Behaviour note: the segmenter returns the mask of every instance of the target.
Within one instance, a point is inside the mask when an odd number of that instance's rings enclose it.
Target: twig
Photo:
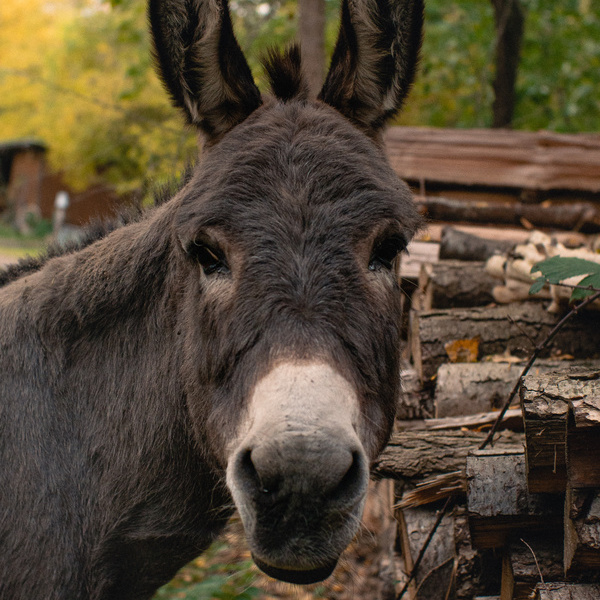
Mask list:
[[[415,577],[421,562],[428,547],[435,533],[447,511],[450,505],[451,497],[448,497],[442,509],[438,513],[436,520],[425,541],[422,547],[406,582],[396,598],[396,600],[401,600],[413,579]]]
[[[525,540],[521,538],[520,541],[524,543],[530,551],[534,559],[542,585],[547,589],[546,585],[544,581],[542,573],[536,556],[535,553],[531,547]]]
[[[586,298],[580,303],[572,308],[556,325],[548,335],[545,340],[538,344],[523,370],[518,380],[501,410],[488,435],[478,449],[484,449],[493,439],[495,434],[509,407],[520,388],[522,379],[528,372],[539,355],[554,338],[570,318],[574,316],[580,310],[600,297],[600,290],[598,292]]]
[[[552,283],[546,282],[551,286],[556,286],[569,288],[574,289],[579,289],[587,291],[596,292],[600,292],[600,289],[591,285],[587,286],[583,286],[575,284],[567,284],[562,282],[556,283]]]

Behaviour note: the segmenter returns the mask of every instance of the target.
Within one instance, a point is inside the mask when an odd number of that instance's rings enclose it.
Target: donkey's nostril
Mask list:
[[[365,462],[362,453],[355,451],[352,454],[352,462],[340,480],[338,485],[332,491],[331,495],[332,499],[339,501],[354,499],[364,485],[365,477]]]
[[[260,492],[264,494],[271,494],[277,491],[279,487],[279,478],[273,475],[263,468],[261,469],[260,463],[256,465],[253,459],[253,449],[248,449],[241,454],[238,464],[238,474],[247,492],[253,493]]]

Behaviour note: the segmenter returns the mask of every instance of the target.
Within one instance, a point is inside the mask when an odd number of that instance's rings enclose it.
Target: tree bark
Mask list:
[[[563,539],[559,531],[558,535],[551,536],[545,535],[531,536],[527,535],[525,540],[513,541],[505,550],[502,567],[501,600],[528,600],[541,576],[546,581],[559,581],[564,577],[563,562]]]
[[[480,306],[494,302],[492,290],[498,284],[497,280],[485,271],[485,263],[477,261],[443,261],[433,264],[423,264],[419,280],[419,287],[423,294],[422,309]]]
[[[535,345],[544,339],[559,320],[561,316],[548,313],[540,302],[524,302],[501,306],[446,309],[426,311],[410,311],[409,343],[414,366],[423,381],[429,381],[442,363],[450,362],[446,348],[451,342],[478,340],[480,356],[503,354],[508,350],[513,354],[524,357],[530,356]],[[553,353],[569,354],[577,358],[592,356],[598,352],[598,315],[583,311],[567,323],[545,351],[543,357]]]
[[[524,29],[524,13],[519,0],[492,0],[494,9],[496,32],[495,75],[493,83],[494,94],[493,111],[493,128],[509,128],[512,123],[515,104],[515,87],[520,56],[521,43]]]
[[[566,495],[564,549],[565,570],[567,575],[571,577],[580,575],[588,578],[594,572],[596,582],[600,576],[600,490],[575,490],[568,486]]]
[[[562,527],[564,504],[561,496],[534,494],[528,493],[525,469],[525,458],[523,450],[494,450],[478,450],[471,453],[467,460],[468,510],[473,546],[480,548],[489,548],[503,546],[514,534],[523,535],[523,530],[538,532],[559,531]]]
[[[315,97],[323,84],[325,70],[325,44],[324,40],[325,30],[325,0],[299,0],[299,32],[303,69],[309,88],[311,96]]]

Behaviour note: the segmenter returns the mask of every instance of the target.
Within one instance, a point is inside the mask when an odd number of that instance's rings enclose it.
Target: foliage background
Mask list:
[[[116,184],[121,191],[140,187],[147,179],[158,181],[181,171],[197,150],[196,135],[185,128],[179,115],[171,108],[152,67],[144,0],[2,0],[0,7],[0,141],[26,137],[42,138],[50,147],[51,166],[66,173],[70,183],[81,188],[99,179]],[[522,0],[526,13],[525,37],[517,87],[517,102],[514,126],[523,129],[548,129],[565,132],[600,131],[600,12],[597,0],[562,0],[558,2]],[[426,31],[419,78],[399,124],[447,127],[488,127],[491,122],[493,60],[495,37],[491,2],[483,0],[427,0]],[[298,4],[290,0],[230,0],[236,31],[260,87],[263,81],[259,57],[271,46],[281,47],[295,38]],[[336,37],[339,0],[327,0],[327,50],[331,51]]]

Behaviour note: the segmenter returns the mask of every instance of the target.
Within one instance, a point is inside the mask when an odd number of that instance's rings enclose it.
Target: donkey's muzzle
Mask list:
[[[359,525],[368,484],[368,460],[356,430],[360,412],[356,394],[352,386],[328,364],[279,365],[258,382],[249,404],[249,421],[240,442],[230,455],[227,471],[227,481],[243,522],[248,542],[256,564],[266,573],[278,579],[293,583],[311,583],[322,580],[330,575],[341,553],[355,535]]]

